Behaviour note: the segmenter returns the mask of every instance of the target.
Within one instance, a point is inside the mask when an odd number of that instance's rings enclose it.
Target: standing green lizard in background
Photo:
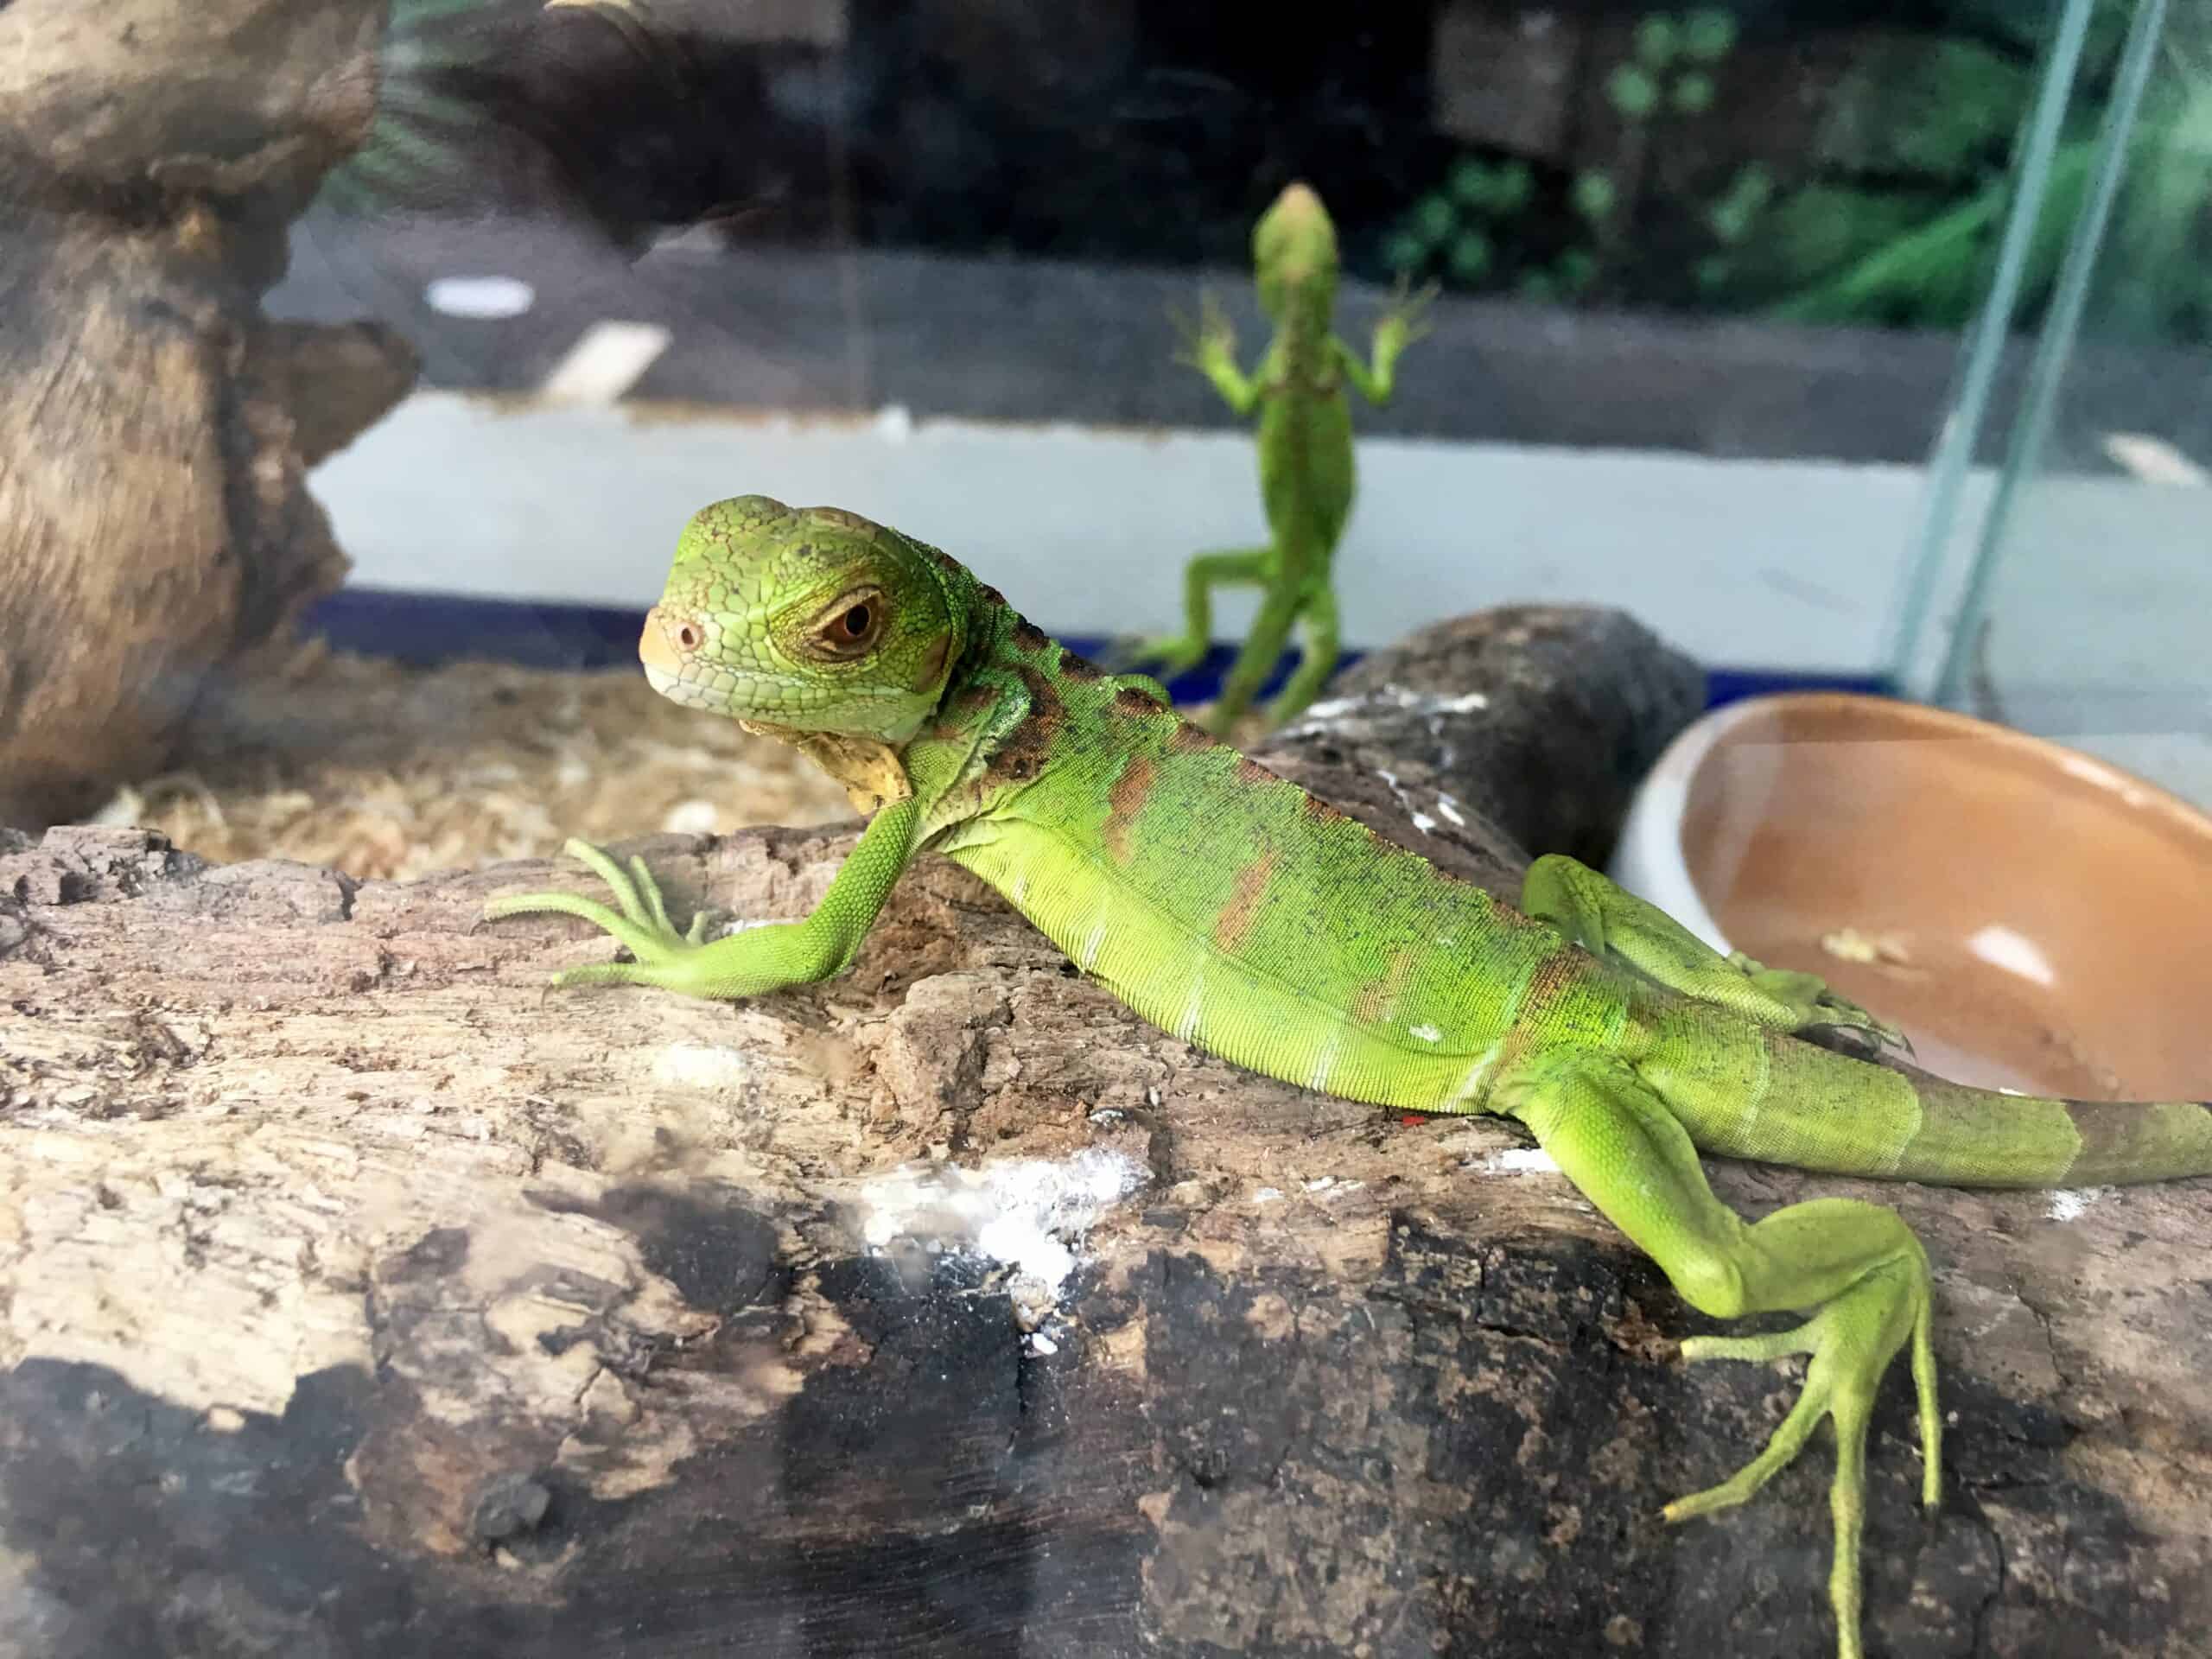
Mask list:
[[[1203,659],[1211,641],[1212,588],[1234,583],[1262,588],[1261,607],[1206,724],[1218,735],[1231,732],[1281,655],[1294,626],[1303,625],[1300,663],[1268,710],[1268,723],[1278,726],[1308,706],[1337,664],[1339,631],[1331,564],[1352,505],[1356,474],[1346,381],[1377,406],[1392,396],[1396,362],[1405,347],[1424,332],[1418,318],[1430,295],[1402,297],[1387,311],[1373,332],[1371,371],[1332,330],[1339,264],[1335,230],[1318,195],[1303,183],[1292,183],[1257,222],[1252,242],[1258,298],[1276,332],[1255,374],[1248,378],[1236,366],[1234,328],[1210,293],[1180,360],[1198,368],[1240,418],[1259,410],[1258,463],[1270,541],[1263,546],[1198,555],[1185,568],[1185,630],[1141,645],[1131,661],[1181,673]]]
[[[1835,1426],[1831,1596],[1843,1659],[1859,1655],[1859,1556],[1868,1425],[1878,1382],[1908,1342],[1917,1394],[1926,1504],[1940,1499],[1940,1444],[1928,1259],[1895,1211],[1851,1198],[1813,1198],[1747,1224],[1709,1191],[1698,1150],[1843,1174],[1983,1186],[2097,1185],[2212,1173],[2212,1104],[2085,1103],[2009,1096],[1836,1052],[1794,1033],[1842,1027],[1878,1045],[1899,1034],[1812,978],[1715,954],[1673,920],[1567,857],[1538,859],[1515,910],[1282,780],[1179,717],[1141,683],[1103,673],[1047,638],[944,553],[849,512],[744,496],[705,508],[687,524],[639,652],[656,690],[798,746],[874,813],[812,915],[708,941],[703,914],[678,933],[646,868],[570,842],[620,906],[559,892],[496,898],[489,917],[555,911],[603,927],[635,960],[570,967],[556,986],[630,982],[708,998],[736,999],[825,979],[849,965],[895,880],[918,849],[936,849],[978,874],[1129,1007],[1179,1038],[1273,1077],[1382,1107],[1515,1117],[1695,1309],[1719,1319],[1796,1310],[1805,1322],[1776,1334],[1688,1339],[1688,1359],[1811,1357],[1801,1397],[1763,1450],[1728,1481],[1666,1506],[1671,1520],[1740,1503],[1796,1457],[1824,1417]]]

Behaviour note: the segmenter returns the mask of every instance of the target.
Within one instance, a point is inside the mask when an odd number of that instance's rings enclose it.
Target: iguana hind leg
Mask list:
[[[1224,680],[1220,695],[1202,722],[1217,737],[1228,738],[1280,660],[1294,626],[1308,597],[1307,590],[1279,581],[1266,594],[1238,655]]]
[[[1310,591],[1299,621],[1302,635],[1300,662],[1267,711],[1269,728],[1280,727],[1306,709],[1313,702],[1335,667],[1339,652],[1338,611],[1334,596],[1325,582]]]
[[[1142,664],[1157,664],[1167,677],[1188,671],[1204,658],[1211,639],[1211,591],[1216,586],[1263,584],[1272,575],[1273,550],[1268,546],[1198,554],[1190,560],[1185,572],[1185,626],[1182,633],[1141,641],[1124,653],[1111,665],[1134,668]]]
[[[1860,1543],[1864,1521],[1866,1444],[1876,1391],[1896,1352],[1910,1340],[1923,1455],[1923,1502],[1932,1510],[1941,1500],[1941,1427],[1930,1332],[1930,1286],[1925,1252],[1896,1211],[1852,1199],[1822,1198],[1789,1206],[1749,1225],[1712,1195],[1690,1137],[1653,1089],[1619,1061],[1568,1055],[1532,1060],[1522,1074],[1499,1081],[1498,1104],[1529,1127],[1573,1185],[1658,1265],[1686,1300],[1711,1317],[1732,1318],[1784,1309],[1810,1313],[1796,1329],[1765,1336],[1692,1338],[1681,1345],[1686,1360],[1812,1356],[1799,1399],[1764,1448],[1727,1482],[1669,1503],[1663,1516],[1675,1522],[1745,1502],[1798,1454],[1824,1416],[1834,1421],[1838,1458],[1830,1491],[1834,1540],[1829,1588],[1840,1659],[1859,1659]]]
[[[1846,1027],[1863,1032],[1878,1041],[1910,1049],[1902,1030],[1832,991],[1822,980],[1810,974],[1768,968],[1738,951],[1724,957],[1662,910],[1625,892],[1599,872],[1565,855],[1548,855],[1535,861],[1524,878],[1520,909],[1556,927],[1586,950],[1625,963],[1669,989],[1734,1009],[1765,1025],[1792,1032],[1821,1027]]]

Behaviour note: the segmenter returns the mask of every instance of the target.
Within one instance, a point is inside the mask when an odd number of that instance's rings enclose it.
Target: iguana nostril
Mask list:
[[[688,618],[679,620],[665,615],[658,606],[648,611],[638,648],[640,659],[645,666],[675,672],[682,667],[683,656],[697,650],[703,642],[703,631],[698,623]]]

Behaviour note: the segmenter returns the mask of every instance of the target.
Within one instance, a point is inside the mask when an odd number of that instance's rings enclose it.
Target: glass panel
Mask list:
[[[2199,801],[2212,800],[2212,666],[2202,646],[2212,614],[2212,280],[2206,259],[2212,179],[2212,8],[2147,0],[2135,5],[2069,6],[2090,46],[2043,166],[2042,217],[2025,229],[2021,283],[1986,302],[1980,330],[2006,311],[2037,332],[2033,349],[2014,365],[2016,392],[1979,429],[1972,372],[1934,474],[1924,547],[1901,638],[1900,680],[1906,690],[2101,753]],[[1962,464],[1970,447],[1980,472]]]
[[[1259,43],[1230,11],[1110,0],[1041,28],[1032,8],[988,3],[573,5],[397,0],[378,136],[298,226],[280,315],[391,319],[422,349],[424,391],[315,476],[356,563],[355,587],[633,608],[652,597],[658,546],[698,500],[741,486],[842,501],[929,535],[997,575],[1047,626],[1085,643],[1175,623],[1185,558],[1263,535],[1249,431],[1176,356],[1176,315],[1217,295],[1250,365],[1265,336],[1249,271],[1253,222],[1292,179],[1313,184],[1335,219],[1346,272],[1338,322],[1361,353],[1395,283],[1438,284],[1428,334],[1406,352],[1389,407],[1355,406],[1360,489],[1338,555],[1347,644],[1375,646],[1438,614],[1507,600],[1611,599],[1740,685],[1772,675],[1871,685],[1887,677],[1925,499],[1922,471],[1955,390],[1960,330],[1987,287],[2012,164],[2062,16],[2093,11],[2065,47],[2107,77],[2118,34],[2097,10],[1961,0],[1937,8],[1544,7],[1462,0],[1364,18],[1351,38]],[[1217,640],[1241,638],[1257,601],[1227,591],[1213,619]]]
[[[2103,130],[2074,139],[2085,166],[2084,215],[2043,322],[2047,335],[2012,438],[1975,570],[1934,690],[1942,701],[2096,751],[2202,802],[2212,799],[2212,498],[2204,464],[2212,459],[2212,10],[2147,0],[2134,10]]]

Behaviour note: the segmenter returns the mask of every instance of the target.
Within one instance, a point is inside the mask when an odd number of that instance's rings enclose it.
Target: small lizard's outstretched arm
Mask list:
[[[1407,346],[1429,331],[1421,316],[1433,296],[1433,286],[1416,292],[1400,292],[1376,325],[1372,339],[1372,368],[1369,368],[1340,337],[1331,335],[1331,347],[1350,384],[1370,402],[1378,406],[1389,401],[1395,390],[1395,365]]]
[[[1260,397],[1260,379],[1245,376],[1236,365],[1234,327],[1215,296],[1209,291],[1202,296],[1200,320],[1194,327],[1181,317],[1175,320],[1185,345],[1174,359],[1198,369],[1213,385],[1230,410],[1241,418],[1251,415]]]
[[[1854,1200],[1825,1198],[1789,1206],[1750,1226],[1711,1194],[1690,1137],[1653,1090],[1623,1062],[1573,1054],[1534,1062],[1529,1075],[1500,1082],[1503,1106],[1531,1129],[1571,1182],[1657,1264],[1691,1306],[1716,1319],[1810,1309],[1810,1318],[1792,1330],[1759,1336],[1693,1338],[1681,1344],[1684,1358],[1767,1361],[1793,1353],[1811,1355],[1801,1397],[1759,1454],[1725,1483],[1667,1505],[1663,1517],[1675,1522],[1745,1502],[1802,1449],[1824,1415],[1834,1420],[1838,1459],[1831,1491],[1834,1538],[1829,1592],[1839,1630],[1839,1659],[1860,1659],[1860,1539],[1864,1521],[1866,1445],[1876,1390],[1893,1357],[1910,1339],[1923,1454],[1923,1502],[1932,1510],[1941,1501],[1940,1422],[1930,1334],[1930,1281],[1924,1251],[1894,1211]]]
[[[621,913],[582,895],[550,892],[502,896],[486,904],[487,918],[549,912],[576,916],[601,928],[628,950],[635,962],[582,964],[565,969],[550,982],[556,989],[588,983],[627,982],[655,986],[702,998],[730,1001],[827,978],[849,964],[913,850],[923,804],[912,796],[882,807],[870,822],[815,911],[801,922],[764,925],[711,943],[703,940],[707,911],[696,915],[688,933],[675,931],[656,883],[640,859],[632,858],[626,873],[602,851],[574,840],[564,849],[589,866],[611,887]]]

